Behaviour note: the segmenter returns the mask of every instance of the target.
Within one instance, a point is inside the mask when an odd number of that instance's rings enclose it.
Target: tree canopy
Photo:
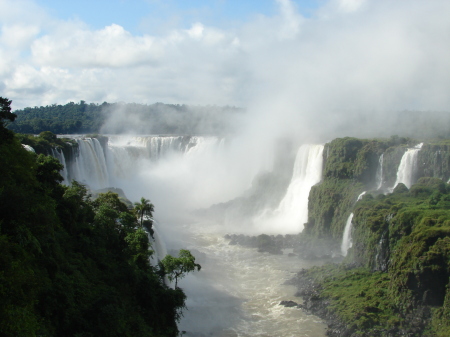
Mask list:
[[[178,335],[176,323],[184,306],[185,294],[179,289],[170,289],[148,261],[152,252],[146,233],[139,227],[135,214],[113,193],[100,194],[94,202],[86,187],[75,180],[70,187],[59,184],[62,178],[59,172],[61,165],[55,158],[26,151],[12,132],[6,130],[9,136],[0,138],[0,336],[24,336],[161,336],[174,337]],[[4,132],[6,128],[1,123],[0,132]]]
[[[189,273],[195,271],[195,270],[200,271],[202,265],[195,263],[195,258],[190,251],[185,249],[181,249],[179,253],[179,257],[174,257],[170,255],[165,256],[161,263],[163,267],[164,272],[168,277],[171,282],[175,280],[175,288],[177,288],[178,279],[182,279],[184,277]]]

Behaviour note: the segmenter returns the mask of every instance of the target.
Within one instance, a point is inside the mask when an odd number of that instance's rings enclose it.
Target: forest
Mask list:
[[[59,172],[63,166],[55,158],[25,150],[15,134],[5,128],[4,123],[15,118],[10,109],[11,101],[1,98],[0,123],[0,336],[178,336],[177,322],[181,316],[186,297],[180,287],[170,288],[164,282],[164,275],[180,277],[193,268],[199,269],[194,257],[187,252],[182,260],[175,258],[164,266],[154,267],[148,262],[152,252],[147,233],[141,224],[143,208],[136,205],[134,209],[126,205],[115,192],[102,193],[94,201],[85,186],[74,181],[71,186],[60,185],[62,178]]]
[[[235,107],[201,106],[193,106],[174,104],[155,103],[150,105],[131,103],[111,103],[103,102],[102,104],[88,103],[82,100],[78,103],[70,102],[64,105],[55,104],[38,107],[28,107],[14,112],[17,117],[6,126],[11,130],[18,133],[37,134],[45,131],[49,131],[55,134],[69,134],[108,133],[113,134],[130,132],[145,134],[166,134],[189,135],[230,133],[234,130],[235,124],[242,114],[243,110]]]

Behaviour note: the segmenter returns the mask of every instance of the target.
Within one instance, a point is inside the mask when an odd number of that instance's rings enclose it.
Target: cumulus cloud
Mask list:
[[[195,21],[189,29],[174,29],[159,35],[134,35],[115,23],[96,30],[79,21],[64,21],[51,17],[30,0],[13,1],[1,0],[0,72],[2,76],[0,94],[13,99],[14,108],[82,100],[90,102],[117,101],[144,103],[228,104],[249,107],[255,132],[271,129],[273,133],[283,134],[302,127],[304,136],[319,126],[327,132],[368,110],[364,118],[387,111],[407,109],[427,109],[448,110],[450,97],[447,93],[450,81],[447,75],[450,70],[450,22],[447,17],[450,10],[448,1],[328,0],[309,17],[303,17],[291,0],[274,0],[279,10],[272,16],[259,15],[241,25],[223,29]]]

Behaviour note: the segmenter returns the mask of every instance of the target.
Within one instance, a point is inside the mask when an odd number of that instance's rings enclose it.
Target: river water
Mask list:
[[[232,245],[218,232],[203,224],[196,224],[177,229],[177,237],[183,237],[169,244],[175,247],[190,249],[202,267],[201,271],[190,274],[179,282],[179,286],[184,290],[187,296],[187,308],[179,325],[180,331],[186,331],[185,336],[244,337],[270,337],[311,336],[318,337],[325,336],[326,326],[318,317],[308,314],[301,309],[284,307],[278,304],[283,300],[292,300],[298,303],[302,302],[301,298],[295,297],[296,290],[295,286],[285,285],[285,281],[291,278],[302,268],[312,267],[312,264],[295,257],[289,257],[286,250],[284,255],[274,255],[266,253],[258,253],[256,249]]]

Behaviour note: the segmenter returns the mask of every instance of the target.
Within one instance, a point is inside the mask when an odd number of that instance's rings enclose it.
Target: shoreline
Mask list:
[[[294,278],[285,283],[297,287],[296,297],[302,298],[303,303],[299,304],[293,301],[283,301],[280,305],[296,307],[322,319],[327,326],[326,336],[331,337],[386,337],[407,336],[411,337],[430,336],[425,331],[429,323],[431,312],[430,307],[426,306],[419,306],[410,313],[402,317],[402,324],[395,325],[390,327],[382,327],[389,322],[380,321],[383,325],[368,326],[364,331],[360,329],[354,324],[345,322],[332,307],[334,303],[332,299],[324,294],[324,289],[321,282],[317,280],[317,272],[311,273],[311,269],[301,269]],[[356,313],[355,319],[359,316],[363,316],[368,312],[376,314],[375,309],[367,306],[364,311]],[[356,267],[348,265],[348,271]],[[330,274],[329,277],[334,278]]]

